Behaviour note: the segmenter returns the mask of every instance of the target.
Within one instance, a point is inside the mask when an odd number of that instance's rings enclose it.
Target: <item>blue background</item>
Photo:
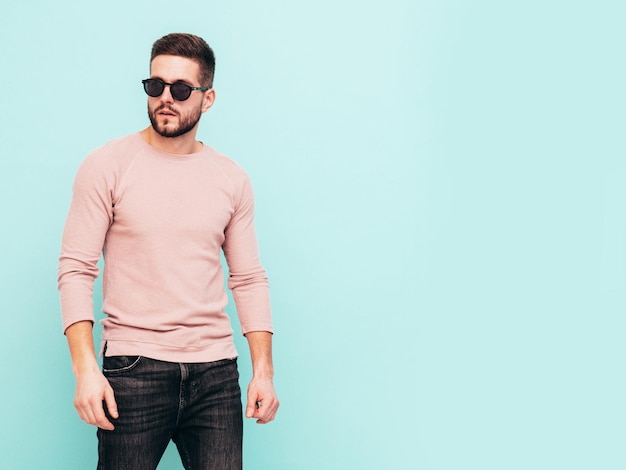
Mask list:
[[[0,469],[95,469],[96,431],[79,420],[72,406],[74,382],[61,325],[56,284],[56,264],[74,173],[87,152],[107,141],[143,128],[148,124],[140,79],[147,77],[150,44],[165,33],[183,31],[204,36],[217,53],[216,104],[203,118],[198,138],[236,159],[252,176],[257,200],[257,227],[263,262],[271,278],[275,326],[275,380],[282,403],[278,419],[268,427],[245,423],[246,469],[511,469],[625,469],[624,352],[626,260],[624,111],[625,107],[624,4],[620,1],[425,1],[113,1],[103,2],[40,1],[4,2],[0,5],[1,109],[0,169],[2,209],[0,292],[3,307],[0,346],[2,358]],[[238,337],[244,387],[251,372],[245,341]],[[169,448],[159,469],[182,469],[174,449]]]

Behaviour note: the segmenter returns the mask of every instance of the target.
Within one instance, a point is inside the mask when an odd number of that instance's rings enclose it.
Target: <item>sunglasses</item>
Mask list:
[[[181,82],[169,83],[157,78],[143,79],[142,81],[146,94],[152,97],[156,97],[161,96],[166,86],[170,86],[170,92],[173,98],[178,101],[186,101],[190,96],[192,91],[197,90],[205,91],[209,89],[208,87],[193,87]]]

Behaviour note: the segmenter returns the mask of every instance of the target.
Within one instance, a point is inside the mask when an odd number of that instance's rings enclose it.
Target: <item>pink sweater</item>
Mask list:
[[[107,344],[107,355],[140,355],[173,362],[199,362],[212,361],[236,356],[229,316],[223,311],[228,301],[220,257],[222,248],[229,268],[228,286],[232,291],[243,332],[272,331],[268,279],[260,263],[253,221],[253,194],[247,174],[230,159],[205,145],[200,152],[189,155],[175,155],[160,151],[147,144],[138,133],[111,142],[91,153],[79,168],[74,185],[74,193],[63,236],[58,278],[64,329],[81,320],[94,321],[92,296],[94,279],[99,275],[98,263],[100,254],[104,253],[103,296],[103,343]]]

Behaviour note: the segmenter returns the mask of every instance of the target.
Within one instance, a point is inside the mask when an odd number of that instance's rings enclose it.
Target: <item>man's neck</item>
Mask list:
[[[184,155],[196,153],[202,149],[202,143],[195,140],[195,129],[181,136],[172,138],[163,137],[159,134],[150,126],[139,133],[145,142],[154,147],[165,152],[180,155]]]

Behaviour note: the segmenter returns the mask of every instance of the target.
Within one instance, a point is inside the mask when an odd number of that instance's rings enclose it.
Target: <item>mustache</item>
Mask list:
[[[164,104],[158,107],[153,111],[155,114],[163,110],[170,112],[176,115],[180,114],[179,113],[169,106]]]

